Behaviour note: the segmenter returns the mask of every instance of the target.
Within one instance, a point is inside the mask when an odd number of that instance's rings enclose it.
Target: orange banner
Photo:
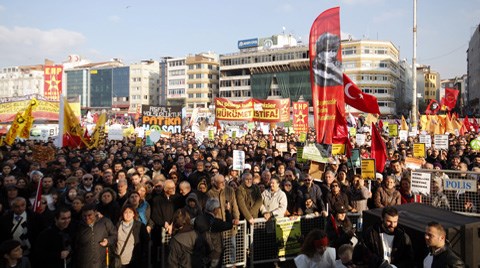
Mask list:
[[[232,101],[225,98],[215,98],[215,112],[216,120],[242,121],[252,121],[253,115],[253,99],[249,99],[245,101]]]
[[[286,122],[290,120],[290,99],[261,100],[257,99],[248,99],[244,101],[233,101],[223,98],[215,98],[215,110],[216,120],[243,121],[252,121],[273,123],[280,122]]]
[[[268,122],[272,123],[279,122],[286,122],[290,120],[290,99],[283,99],[267,100],[253,99],[253,121],[262,122]]]
[[[61,65],[55,65],[51,66],[45,66],[44,73],[44,95],[46,99],[58,101],[60,100],[60,96],[62,92],[62,82],[63,66]]]
[[[293,102],[293,128],[296,134],[304,133],[308,133],[308,122],[309,106],[308,102]]]

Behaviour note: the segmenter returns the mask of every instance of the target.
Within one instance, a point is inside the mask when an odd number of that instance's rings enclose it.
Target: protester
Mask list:
[[[334,248],[328,246],[329,244],[328,238],[325,232],[318,229],[314,229],[308,233],[302,245],[300,253],[294,260],[296,267],[300,268],[321,267],[330,268],[334,268],[335,266],[336,253]]]
[[[28,258],[23,255],[22,245],[19,241],[15,240],[4,240],[0,245],[0,252],[1,256],[0,263],[0,267],[4,268],[30,268],[30,262]]]

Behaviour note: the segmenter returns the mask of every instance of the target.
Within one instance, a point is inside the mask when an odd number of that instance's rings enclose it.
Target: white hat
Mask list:
[[[244,164],[244,171],[246,169],[250,169],[251,171],[251,167],[252,168],[250,164],[246,163],[248,164]]]

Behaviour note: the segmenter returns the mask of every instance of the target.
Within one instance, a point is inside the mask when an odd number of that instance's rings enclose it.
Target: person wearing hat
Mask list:
[[[334,207],[335,214],[330,214],[327,220],[326,231],[328,237],[330,241],[330,245],[338,250],[339,247],[344,244],[352,244],[351,241],[354,236],[356,231],[347,215],[348,209],[345,205],[338,203]]]
[[[329,247],[329,240],[326,233],[322,230],[318,229],[314,229],[309,232],[304,241],[301,248],[300,254],[294,260],[296,267],[301,268],[317,267],[328,268],[334,268],[335,266],[336,252],[335,248]]]

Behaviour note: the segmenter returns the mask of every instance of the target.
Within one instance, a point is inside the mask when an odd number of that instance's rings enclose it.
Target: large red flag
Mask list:
[[[387,157],[386,151],[386,147],[385,143],[382,138],[374,123],[372,123],[371,148],[371,157],[375,159],[377,172],[383,172],[384,170],[385,165]]]
[[[432,99],[431,99],[429,104],[426,109],[425,113],[427,114],[425,115],[433,115],[437,114],[441,107],[440,106],[436,100]]]
[[[314,116],[316,132],[316,139],[317,143],[332,144],[333,130],[335,122],[336,107],[338,106],[343,114],[345,110],[343,88],[343,82],[341,62],[340,31],[339,7],[335,7],[327,10],[320,14],[313,23],[310,31],[309,44],[310,70],[310,75]]]
[[[345,153],[347,157],[351,157],[351,151],[352,147],[348,136],[348,129],[347,122],[344,116],[337,105],[336,110],[336,115],[332,141],[335,144],[345,144]]]
[[[444,96],[441,100],[441,104],[447,107],[448,110],[452,110],[455,108],[459,91],[455,89],[449,88],[445,88],[445,98]]]
[[[368,113],[376,114],[380,114],[379,106],[376,97],[367,93],[363,93],[361,89],[354,83],[351,80],[346,74],[343,74],[343,79],[345,98],[345,103],[360,111]]]

